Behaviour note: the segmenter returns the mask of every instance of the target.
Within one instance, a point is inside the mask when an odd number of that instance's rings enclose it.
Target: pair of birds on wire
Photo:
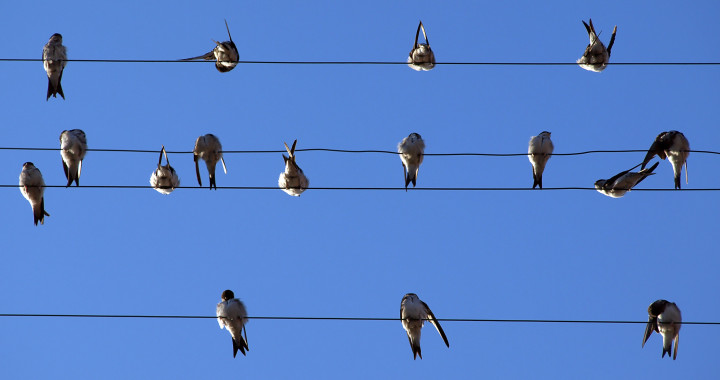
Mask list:
[[[597,72],[601,72],[607,67],[616,36],[617,26],[614,27],[609,43],[607,47],[600,41],[599,36],[596,32],[591,18],[589,24],[582,20],[588,34],[590,41],[581,57],[575,62],[582,68],[589,71]],[[416,34],[414,44],[407,60],[408,65],[413,69],[417,71],[428,71],[434,68],[435,64],[435,57],[430,45],[423,23],[420,21]],[[420,31],[422,31],[425,43],[418,43]]]
[[[672,352],[673,361],[676,359],[679,339],[679,333],[682,321],[681,313],[676,304],[665,300],[657,300],[648,307],[648,321],[643,338],[642,348],[651,335],[653,331],[659,333],[663,338],[663,346],[662,357]],[[438,320],[425,302],[421,301],[415,293],[406,293],[401,300],[400,317],[402,325],[406,332],[413,355],[415,361],[419,355],[422,360],[422,355],[420,342],[422,329],[426,320],[436,328],[436,329],[449,349],[449,341]],[[221,302],[217,304],[216,311],[217,319],[221,329],[226,328],[232,337],[233,356],[234,358],[239,350],[244,356],[249,349],[245,326],[248,321],[248,315],[244,303],[236,298],[232,290],[224,290],[221,295]]]
[[[675,189],[681,189],[681,179],[682,165],[686,166],[686,183],[687,181],[687,159],[690,153],[689,142],[682,132],[674,131],[661,132],[650,147],[642,163],[628,170],[623,171],[608,179],[601,179],[595,182],[595,188],[601,193],[611,197],[618,198],[623,196],[648,176],[653,174],[654,169],[658,166],[659,162],[646,169],[645,167],[655,155],[663,159],[667,159],[672,165],[674,173],[674,181]],[[531,138],[529,142],[528,157],[532,165],[533,173],[533,188],[538,187],[542,190],[542,177],[545,167],[553,152],[554,146],[551,140],[551,132],[543,131],[538,135]],[[641,169],[638,173],[631,171],[641,165]]]
[[[217,304],[216,311],[217,319],[221,329],[226,328],[232,337],[233,357],[236,357],[239,350],[244,356],[249,349],[245,325],[248,321],[246,308],[242,301],[236,298],[232,290],[224,290],[221,295],[221,302]],[[449,348],[449,342],[440,324],[426,303],[420,300],[416,294],[408,293],[402,299],[400,313],[403,327],[406,331],[413,354],[414,360],[418,356],[422,359],[420,343],[421,330],[426,320],[434,325]]]
[[[48,77],[48,87],[46,101],[52,96],[56,98],[58,94],[65,99],[61,84],[62,75],[67,62],[67,49],[62,43],[62,35],[58,33],[54,33],[43,48],[43,59],[44,67]],[[183,61],[200,59],[216,61],[215,67],[220,73],[228,72],[235,68],[239,62],[239,53],[236,46],[231,37],[227,21],[225,21],[226,28],[228,32],[229,41],[220,42],[213,40],[216,45],[211,51],[203,55],[186,59],[182,59]]]

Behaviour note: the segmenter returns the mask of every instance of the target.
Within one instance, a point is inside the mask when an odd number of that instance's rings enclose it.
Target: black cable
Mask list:
[[[316,151],[340,153],[374,153],[400,155],[397,151],[379,150],[358,150],[323,148],[305,148],[294,150],[297,152],[309,152]],[[425,153],[424,156],[486,156],[495,157],[518,156],[527,156],[529,153],[478,153],[468,152],[466,153]],[[550,156],[570,156],[603,153],[636,153],[640,152],[645,153],[648,149],[627,149],[623,150],[591,150],[578,152],[560,153],[554,153]],[[95,148],[86,150],[89,152],[110,152],[133,153],[149,153],[158,154],[161,150],[121,149],[117,149]],[[222,154],[267,154],[286,153],[286,150],[223,150]],[[7,147],[0,147],[0,150],[41,151],[59,151],[60,148]],[[720,155],[720,152],[704,150],[690,150],[687,152],[696,153]],[[169,154],[192,154],[192,151],[165,151]]]
[[[240,64],[294,64],[311,65],[315,64],[320,65],[407,65],[407,62],[399,61],[274,61],[246,60],[237,62]],[[173,60],[159,59],[155,60],[145,59],[66,59],[65,62],[118,63],[215,63],[215,60]],[[498,65],[521,66],[576,66],[577,62],[436,62],[435,65]],[[720,62],[612,62],[607,65],[720,65]],[[42,62],[43,58],[0,58],[0,62]]]
[[[488,319],[466,318],[435,318],[439,321],[450,322],[504,323],[550,323],[573,324],[646,324],[647,321],[594,320],[567,320],[545,319]],[[41,317],[64,318],[126,318],[149,319],[216,319],[216,316],[167,315],[130,315],[108,314],[46,314],[12,313],[2,313],[0,317]],[[401,321],[401,318],[363,317],[307,317],[297,316],[293,317],[287,316],[248,316],[247,319],[270,320],[326,320],[349,321]],[[684,322],[681,324],[696,325],[720,325],[720,322]]]
[[[541,191],[591,190],[595,191],[595,187],[546,187],[542,189],[535,189],[527,187],[516,188],[511,187],[419,187],[406,189],[403,187],[308,187],[307,190],[340,190],[363,191]],[[63,188],[80,189],[84,188],[93,189],[154,189],[151,185],[88,185],[76,186],[56,185],[45,185],[44,188]],[[633,188],[632,191],[637,192],[647,191],[652,192],[688,192],[711,191],[720,191],[720,188],[693,188],[680,190],[671,188]],[[280,188],[275,186],[217,186],[216,189],[227,190],[280,190]],[[173,189],[186,189],[203,190],[207,191],[208,187],[190,186],[178,186]],[[0,188],[17,188],[22,187],[21,185],[0,184]]]

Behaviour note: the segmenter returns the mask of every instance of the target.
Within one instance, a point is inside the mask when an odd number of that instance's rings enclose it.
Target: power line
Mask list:
[[[408,63],[404,61],[276,61],[254,60],[247,60],[243,61],[238,61],[239,64],[284,64],[307,65],[407,65]],[[158,59],[154,60],[148,59],[66,59],[65,62],[108,63],[216,63],[214,60],[178,60]],[[436,62],[435,65],[466,65],[513,66],[576,66],[577,62]],[[715,65],[720,65],[720,62],[612,62],[607,65],[624,65],[628,66],[647,65],[656,65],[675,66],[682,65],[686,66]],[[43,58],[0,58],[0,62],[42,62]]]
[[[339,153],[373,153],[399,155],[396,151],[366,149],[359,150],[324,148],[306,148],[302,149],[295,149],[296,152],[311,152],[315,151]],[[456,153],[425,153],[424,156],[481,156],[496,157],[527,156],[528,152],[518,153],[490,153],[468,152],[460,152]],[[550,156],[571,156],[604,153],[644,153],[648,151],[647,149],[625,149],[623,150],[590,150],[577,152],[559,153],[554,153]],[[132,149],[118,149],[97,148],[93,149],[87,149],[88,152],[104,152],[127,153],[147,153],[158,154],[160,150]],[[286,150],[223,150],[222,154],[267,154],[286,153]],[[1,150],[38,151],[59,151],[60,148],[11,147],[0,147]],[[720,155],[719,151],[699,150],[689,150],[686,152],[706,154]],[[167,154],[192,154],[192,151],[172,151],[167,150]]]
[[[595,187],[545,187],[541,189],[535,189],[526,187],[422,187],[410,188],[406,189],[403,187],[308,187],[307,190],[354,191],[541,191],[554,191],[587,190],[596,191]],[[56,185],[45,185],[44,188],[99,189],[155,189],[149,185],[88,185],[76,186]],[[633,192],[643,191],[654,192],[697,192],[720,191],[720,188],[693,188],[680,190],[671,188],[632,188]],[[217,189],[224,190],[280,190],[280,188],[275,186],[217,186]],[[208,187],[190,186],[177,186],[173,189],[186,189],[203,190],[207,191]],[[0,188],[17,188],[22,187],[21,185],[0,184]]]
[[[150,319],[216,319],[218,316],[184,315],[131,315],[109,314],[52,314],[2,313],[0,317],[37,317],[60,318],[109,318]],[[490,319],[468,318],[435,318],[439,321],[444,322],[463,322],[486,323],[545,323],[568,324],[645,324],[649,321],[597,320],[568,320],[546,319]],[[401,321],[401,318],[367,317],[315,317],[293,316],[248,316],[247,319],[266,320],[323,320],[346,321]],[[720,322],[687,322],[683,321],[682,324],[693,325],[720,325]]]

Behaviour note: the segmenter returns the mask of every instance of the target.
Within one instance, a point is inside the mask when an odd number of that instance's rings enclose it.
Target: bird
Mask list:
[[[59,93],[63,99],[65,99],[61,84],[62,74],[67,62],[66,47],[62,43],[62,35],[58,33],[54,33],[43,47],[43,64],[48,77],[48,87],[46,101],[49,100],[50,96],[56,97]]]
[[[596,72],[600,72],[604,70],[608,64],[612,49],[615,39],[617,30],[617,26],[614,27],[607,49],[599,39],[594,27],[591,18],[589,24],[582,21],[586,29],[589,36],[590,42],[584,51],[583,56],[576,61],[579,66],[583,69]]]
[[[646,343],[653,331],[660,333],[663,338],[663,344],[662,359],[667,352],[669,358],[673,347],[673,340],[675,345],[672,355],[673,360],[676,360],[679,340],[679,333],[682,322],[681,312],[675,303],[664,300],[657,300],[648,307],[649,320],[645,330],[642,347]]]
[[[533,177],[533,190],[537,185],[542,190],[542,177],[545,167],[553,152],[554,146],[551,140],[551,132],[543,131],[539,135],[532,137],[529,142],[528,153],[528,158],[532,165]]]
[[[408,137],[404,138],[398,145],[398,152],[402,161],[404,172],[405,186],[406,192],[410,182],[412,182],[414,188],[416,185],[417,175],[424,158],[425,143],[419,133],[411,133]]]
[[[230,332],[233,345],[233,357],[236,357],[238,350],[245,356],[247,351],[249,351],[245,326],[248,321],[246,309],[244,305],[239,299],[235,298],[233,291],[229,290],[224,290],[221,295],[222,302],[218,303],[216,310],[217,319],[221,329],[225,328]],[[244,340],[243,333],[245,334]]]
[[[289,156],[282,155],[285,163],[285,168],[284,172],[280,174],[278,181],[278,186],[286,193],[293,196],[298,196],[306,190],[309,185],[309,181],[301,169],[296,163],[295,149],[297,141],[295,140],[292,145],[292,149],[288,147],[287,143],[284,143]]]
[[[224,172],[227,174],[227,171],[222,152],[222,146],[218,138],[212,134],[207,134],[197,138],[193,152],[197,178],[199,185],[202,186],[198,162],[199,159],[203,159],[205,162],[209,173],[210,189],[217,188],[215,177],[216,165],[218,161],[222,162]]]
[[[447,347],[449,347],[449,342],[440,324],[430,309],[425,302],[421,301],[417,295],[413,293],[406,293],[401,302],[400,316],[403,327],[406,331],[415,361],[418,355],[422,359],[420,343],[421,334],[421,330],[426,319],[433,324],[443,339]]]
[[[681,189],[681,182],[682,166],[685,165],[686,185],[688,182],[687,163],[687,159],[690,153],[690,148],[688,139],[680,131],[670,130],[672,131],[663,132],[658,135],[648,151],[642,164],[641,168],[644,168],[647,163],[656,155],[664,160],[666,157],[673,167],[675,189]]]
[[[67,180],[68,181],[66,187],[69,187],[74,180],[78,187],[82,168],[82,162],[85,156],[87,149],[87,144],[85,132],[77,128],[70,130],[63,130],[60,136],[61,152],[64,172]]]
[[[628,170],[619,173],[607,180],[601,179],[595,182],[595,187],[597,191],[610,197],[619,198],[623,196],[648,176],[654,174],[653,170],[658,166],[659,162],[656,162],[654,165],[647,169],[643,169],[639,172],[631,172],[631,170],[635,169],[638,165]]]
[[[50,216],[50,214],[45,211],[44,204],[44,197],[45,183],[39,169],[31,162],[25,162],[19,177],[19,182],[20,190],[24,198],[29,201],[33,209],[34,223],[37,227],[38,222],[44,225],[44,216]]]
[[[163,194],[169,194],[174,191],[174,189],[180,185],[180,181],[175,169],[171,167],[164,146],[162,147],[158,164],[157,169],[153,171],[150,180],[151,186],[159,192]],[[163,154],[165,155],[166,165],[162,166],[161,165]]]
[[[435,64],[435,58],[430,46],[422,21],[420,21],[417,30],[413,47],[409,54],[407,61],[409,67],[417,71],[428,71],[434,68]],[[419,33],[422,30],[425,41],[425,43],[418,44]]]
[[[213,41],[216,45],[214,49],[203,55],[191,58],[181,59],[184,61],[200,59],[209,60],[217,60],[215,65],[217,70],[222,73],[228,72],[237,66],[239,59],[239,54],[236,46],[231,37],[226,19],[225,21],[226,27],[230,41],[219,42],[214,40]]]

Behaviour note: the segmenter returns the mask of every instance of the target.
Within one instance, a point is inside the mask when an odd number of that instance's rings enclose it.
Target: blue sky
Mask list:
[[[593,191],[437,192],[307,190],[299,199],[277,190],[179,189],[167,197],[149,189],[47,188],[45,226],[33,227],[30,207],[17,188],[2,188],[4,252],[0,269],[0,313],[213,315],[223,289],[232,289],[254,316],[397,317],[402,295],[415,291],[439,318],[519,318],[601,320],[647,320],[646,306],[661,297],[677,303],[686,321],[719,321],[716,239],[719,205],[717,192],[633,192],[616,200]],[[645,149],[661,131],[676,129],[687,135],[692,149],[717,151],[718,68],[714,66],[611,66],[598,75],[575,66],[442,66],[421,74],[401,65],[242,65],[220,75],[210,63],[68,63],[62,81],[67,100],[45,100],[47,81],[41,62],[2,62],[3,146],[59,148],[58,137],[62,129],[83,128],[90,148],[190,151],[198,135],[216,133],[226,150],[276,150],[298,138],[298,148],[392,149],[412,131],[422,134],[429,153],[464,152],[524,153],[530,136],[551,130],[556,153],[601,149]],[[0,5],[3,58],[38,58],[51,33],[62,33],[70,59],[177,59],[203,54],[224,38],[226,18],[243,60],[405,61],[419,20],[423,20],[438,62],[575,62],[588,42],[581,20],[591,18],[606,43],[615,24],[618,31],[611,62],[720,62],[711,42],[720,5],[717,1],[599,2],[334,2],[47,2],[6,2]],[[641,350],[644,325],[589,325],[443,322],[451,348],[427,325],[422,338],[423,360],[414,360],[400,321],[375,322],[251,320],[248,326],[249,356],[232,359],[229,335],[212,320],[0,318],[0,378],[206,378],[224,376],[251,378],[714,378],[720,369],[715,359],[720,327],[684,325],[677,360],[661,359],[661,338],[655,334]],[[531,168],[526,156],[512,157],[427,157],[420,169],[417,187],[532,187]],[[400,159],[391,155],[299,152],[297,160],[315,187],[402,187]],[[587,186],[641,162],[643,152],[552,157],[544,175],[544,187]],[[88,152],[80,185],[147,185],[158,154]],[[218,173],[217,186],[275,186],[284,165],[280,154],[226,154],[228,174]],[[59,151],[0,151],[0,184],[16,184],[23,162],[34,161],[49,185],[65,184]],[[687,189],[718,188],[717,156],[691,153]],[[184,186],[196,186],[192,154],[170,154]],[[665,160],[640,188],[673,188],[672,167]]]

